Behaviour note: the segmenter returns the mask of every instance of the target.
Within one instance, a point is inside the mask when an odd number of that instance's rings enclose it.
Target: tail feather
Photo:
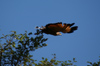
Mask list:
[[[67,24],[67,26],[71,26],[70,27],[74,25],[76,23],[71,23],[73,24]]]
[[[72,24],[69,25],[72,26],[76,23],[72,23]]]
[[[79,26],[75,26],[73,27],[72,27],[70,32],[67,33],[72,33],[79,28],[77,27]]]

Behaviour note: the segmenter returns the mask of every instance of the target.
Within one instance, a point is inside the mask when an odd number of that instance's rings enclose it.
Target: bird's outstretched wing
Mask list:
[[[41,28],[40,31],[41,29],[43,33],[49,34],[57,36],[57,35],[61,35],[61,33],[59,32],[66,33],[71,33],[75,31],[76,29],[77,31],[78,26],[71,27],[76,23],[68,24],[65,23],[63,25],[62,22],[57,22],[59,23],[50,23],[46,25],[46,26]]]

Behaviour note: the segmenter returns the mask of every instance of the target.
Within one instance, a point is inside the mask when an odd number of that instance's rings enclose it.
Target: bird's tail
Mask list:
[[[71,27],[71,31],[67,33],[72,33],[79,28],[77,27],[79,26],[73,26],[75,27]]]
[[[71,26],[70,27],[74,25],[76,23],[71,23],[73,24],[67,24],[67,26]]]

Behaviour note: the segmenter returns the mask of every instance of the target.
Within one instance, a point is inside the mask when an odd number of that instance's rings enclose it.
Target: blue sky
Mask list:
[[[75,64],[78,66],[85,66],[87,65],[87,61],[91,61],[94,62],[98,61],[100,54],[100,26],[100,0],[0,0],[0,36],[2,36],[2,34],[10,34],[10,31],[14,30],[17,31],[18,35],[20,33],[24,33],[26,29],[28,32],[32,32],[34,33],[36,29],[34,28],[37,26],[44,26],[49,23],[61,22],[66,23],[71,23],[75,22],[75,26],[76,25],[79,27],[78,30],[71,34],[62,34],[62,36],[56,36],[48,35],[44,34],[44,37],[49,39],[48,40],[46,43],[48,44],[48,46],[35,50],[37,51],[32,52],[33,56],[34,59],[41,60],[41,57],[49,58],[50,59],[54,56],[50,55],[55,53],[57,57],[57,60],[63,60],[61,61],[70,60],[75,57],[78,62]]]

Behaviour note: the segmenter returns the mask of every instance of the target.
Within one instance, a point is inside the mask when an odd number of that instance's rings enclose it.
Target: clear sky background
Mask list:
[[[66,23],[71,23],[75,22],[75,26],[76,25],[79,27],[78,30],[71,34],[62,34],[62,36],[56,36],[48,35],[44,34],[44,37],[49,39],[48,40],[46,43],[48,44],[48,46],[41,48],[40,48],[33,52],[30,53],[33,54],[33,58],[39,60],[41,60],[41,57],[44,57],[50,59],[54,56],[50,55],[55,53],[57,57],[57,60],[65,61],[66,60],[71,60],[75,57],[78,62],[75,64],[78,66],[85,66],[87,65],[87,61],[91,61],[94,62],[99,61],[100,51],[100,13],[100,0],[0,0],[0,36],[2,36],[2,34],[10,34],[12,30],[17,31],[18,35],[20,33],[25,33],[25,30],[29,31],[27,32],[31,32],[35,33],[36,31],[35,27],[38,26],[44,26],[49,23],[61,22]],[[34,35],[33,36],[34,38]]]

